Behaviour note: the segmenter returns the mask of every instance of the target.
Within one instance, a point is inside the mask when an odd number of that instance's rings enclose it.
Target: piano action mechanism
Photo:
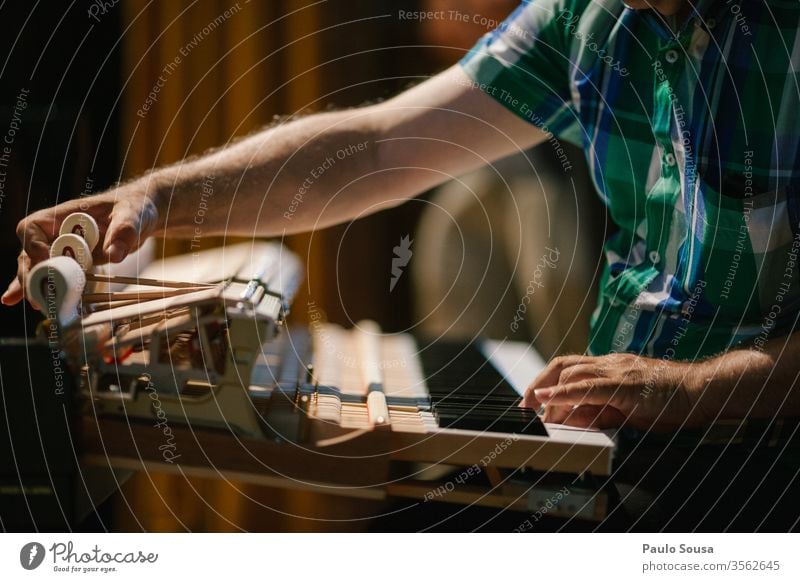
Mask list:
[[[614,443],[605,433],[543,424],[534,410],[518,408],[520,384],[527,384],[542,364],[531,347],[511,342],[481,340],[469,345],[446,342],[422,342],[408,334],[383,334],[374,322],[361,322],[349,331],[312,316],[309,328],[289,327],[285,319],[301,278],[301,263],[279,244],[263,242],[234,245],[151,263],[132,278],[92,273],[91,256],[91,236],[81,236],[93,226],[79,217],[71,221],[74,236],[31,272],[29,284],[35,300],[47,318],[37,343],[53,343],[52,330],[57,329],[60,350],[75,380],[78,406],[74,428],[81,466],[171,472],[377,499],[393,496],[532,511],[568,481],[576,495],[550,513],[594,520],[603,519],[608,496],[593,483],[610,474]]]

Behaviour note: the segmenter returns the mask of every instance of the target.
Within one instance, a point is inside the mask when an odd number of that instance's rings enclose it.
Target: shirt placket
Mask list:
[[[675,103],[678,99],[678,81],[684,66],[684,49],[677,40],[672,39],[662,42],[653,65],[654,75],[653,115],[652,119],[653,131],[659,152],[660,162],[660,178],[648,193],[645,206],[645,214],[647,225],[647,234],[646,243],[648,251],[647,260],[656,268],[663,269],[664,254],[671,230],[671,220],[680,191],[680,169],[675,151],[672,127],[674,120]]]

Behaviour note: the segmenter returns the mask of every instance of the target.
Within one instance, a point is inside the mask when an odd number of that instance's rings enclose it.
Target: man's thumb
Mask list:
[[[116,263],[121,262],[128,254],[139,246],[141,234],[140,230],[141,222],[139,213],[129,208],[122,209],[117,207],[113,211],[110,223],[105,236],[103,247],[104,252],[110,261]]]

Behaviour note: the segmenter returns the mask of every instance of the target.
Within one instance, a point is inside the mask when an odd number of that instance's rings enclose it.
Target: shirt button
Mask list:
[[[676,164],[676,159],[673,153],[669,152],[664,156],[664,160],[667,165],[667,166],[672,167]]]
[[[650,251],[649,256],[650,261],[654,264],[658,264],[659,263],[661,259],[660,254],[658,251],[652,250],[654,251]]]
[[[705,21],[705,23],[707,28],[709,29],[713,29],[716,25],[716,21],[714,18],[710,18]]]
[[[665,59],[669,64],[673,64],[677,61],[679,56],[677,51],[673,49],[671,49],[665,52]]]

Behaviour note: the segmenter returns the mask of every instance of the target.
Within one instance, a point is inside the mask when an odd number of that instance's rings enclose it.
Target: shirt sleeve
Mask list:
[[[474,84],[517,115],[541,129],[570,141],[576,142],[578,122],[570,85],[571,57],[572,51],[570,30],[581,16],[585,2],[571,2],[567,0],[526,0],[496,29],[482,37],[459,64]]]

